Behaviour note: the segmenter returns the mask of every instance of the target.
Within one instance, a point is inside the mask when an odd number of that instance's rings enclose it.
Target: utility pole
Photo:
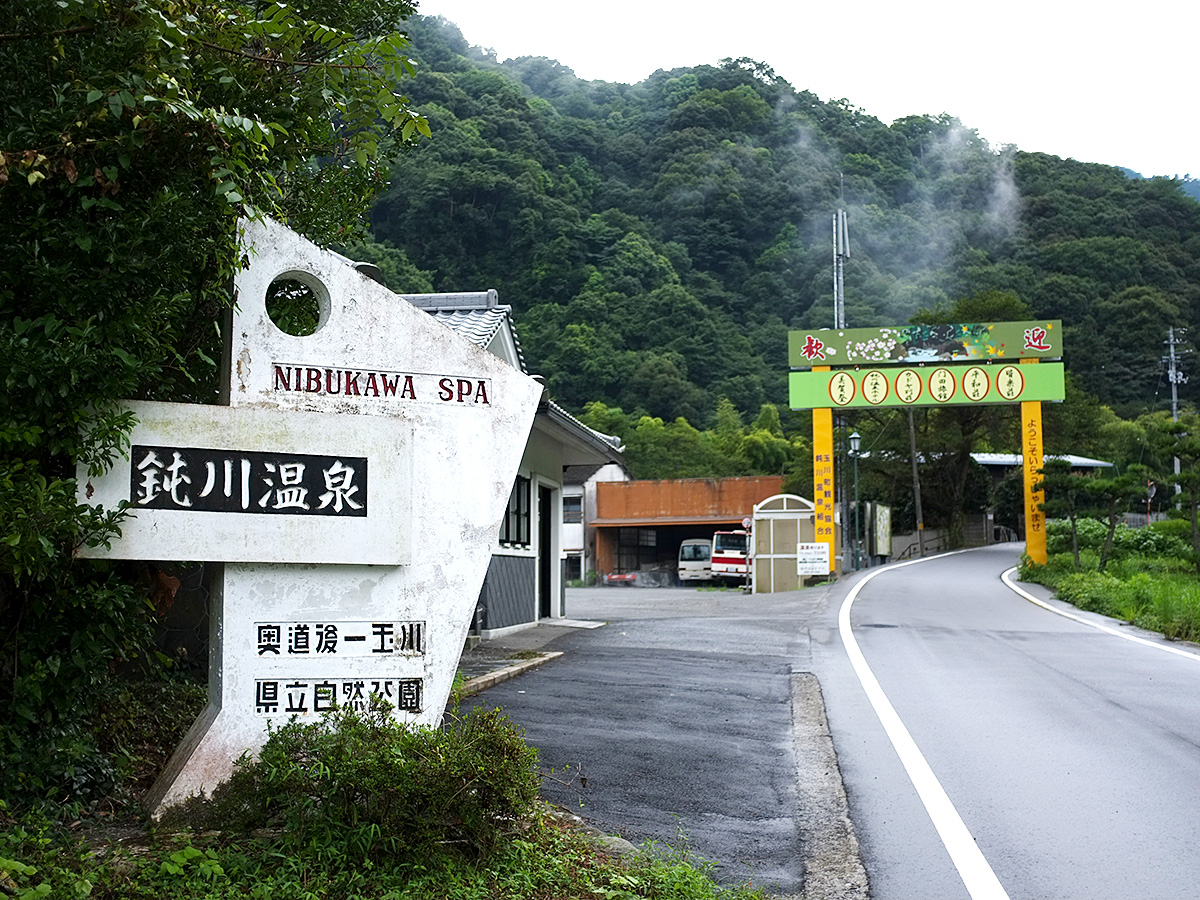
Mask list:
[[[842,329],[846,328],[844,282],[844,264],[849,255],[848,229],[846,211],[840,207],[832,216],[834,263],[834,329]],[[842,524],[841,535],[843,570],[847,556],[847,549],[850,545],[849,534],[849,500],[844,467],[836,466],[838,486],[841,498]],[[837,422],[840,431],[844,434],[845,419],[838,417]]]
[[[834,329],[846,329],[844,280],[844,273],[845,261],[850,255],[848,232],[847,215],[844,209],[838,209],[832,218],[834,255]]]
[[[1173,421],[1178,421],[1178,407],[1177,386],[1182,383],[1186,383],[1187,379],[1178,368],[1178,359],[1176,351],[1176,336],[1174,327],[1168,327],[1168,350],[1168,379],[1171,385],[1171,408]]]
[[[907,410],[908,416],[910,443],[910,450],[915,506],[916,524],[920,557],[923,558],[925,554],[924,527],[921,499],[921,490],[919,474],[913,408]]]
[[[1176,352],[1176,337],[1174,327],[1169,327],[1167,343],[1168,347],[1168,377],[1171,387],[1171,409],[1173,422],[1177,422],[1179,417],[1178,410],[1178,384],[1186,383],[1187,379],[1177,366],[1178,360]],[[1178,482],[1181,471],[1181,464],[1179,458],[1174,457],[1174,473]],[[1180,484],[1175,483],[1175,493],[1179,494],[1181,490]]]

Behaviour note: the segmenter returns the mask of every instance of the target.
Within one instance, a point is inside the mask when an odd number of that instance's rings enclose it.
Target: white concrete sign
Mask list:
[[[212,599],[209,704],[175,754],[147,801],[154,813],[221,783],[243,751],[261,748],[268,723],[315,716],[336,705],[364,708],[373,693],[385,699],[403,721],[429,725],[439,723],[543,387],[538,382],[453,331],[345,263],[275,223],[245,223],[244,242],[251,265],[235,279],[237,301],[227,347],[228,407],[130,404],[139,417],[129,458],[101,478],[81,479],[81,503],[130,502],[133,514],[107,557],[216,561],[223,570]],[[268,288],[282,278],[309,286],[320,302],[320,321],[314,334],[299,338],[277,329],[265,310]]]
[[[249,562],[408,564],[413,534],[411,492],[411,440],[405,424],[377,417],[359,417],[348,430],[345,419],[336,415],[170,403],[130,402],[138,421],[132,434],[130,453],[103,476],[89,479],[82,466],[78,475],[85,501],[111,508],[128,501],[131,515],[123,521],[121,539],[110,548],[83,549],[81,555],[100,558],[155,559],[171,554],[185,559]]]
[[[797,574],[801,576],[828,575],[831,570],[829,552],[829,544],[822,542],[817,543],[797,543]]]

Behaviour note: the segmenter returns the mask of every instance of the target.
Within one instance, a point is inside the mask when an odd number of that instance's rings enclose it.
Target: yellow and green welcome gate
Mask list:
[[[1034,491],[1043,462],[1041,402],[1064,399],[1064,375],[1062,362],[1046,362],[1062,356],[1062,327],[1058,319],[1021,322],[899,326],[865,329],[798,331],[789,332],[789,407],[813,410],[813,468],[816,542],[827,544],[830,572],[835,570],[833,410],[841,409],[890,408],[1017,403],[1021,405],[1027,553],[1035,562],[1046,563],[1046,544],[1041,492]]]

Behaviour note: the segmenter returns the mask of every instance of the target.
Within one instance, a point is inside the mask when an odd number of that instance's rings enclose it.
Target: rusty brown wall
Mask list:
[[[751,514],[755,504],[782,491],[782,476],[757,476],[739,478],[655,480],[624,482],[604,482],[597,484],[596,519],[600,522],[628,521],[632,524],[639,520],[674,521],[738,521]]]
[[[601,576],[615,571],[616,563],[616,547],[617,529],[599,528],[596,532],[596,570]]]

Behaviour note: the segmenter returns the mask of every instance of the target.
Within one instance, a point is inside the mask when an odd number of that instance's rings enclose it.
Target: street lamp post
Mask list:
[[[858,571],[860,567],[861,539],[861,518],[859,504],[858,461],[861,445],[861,437],[855,429],[849,437],[850,455],[854,460],[854,517],[855,521],[853,563],[854,570]]]

